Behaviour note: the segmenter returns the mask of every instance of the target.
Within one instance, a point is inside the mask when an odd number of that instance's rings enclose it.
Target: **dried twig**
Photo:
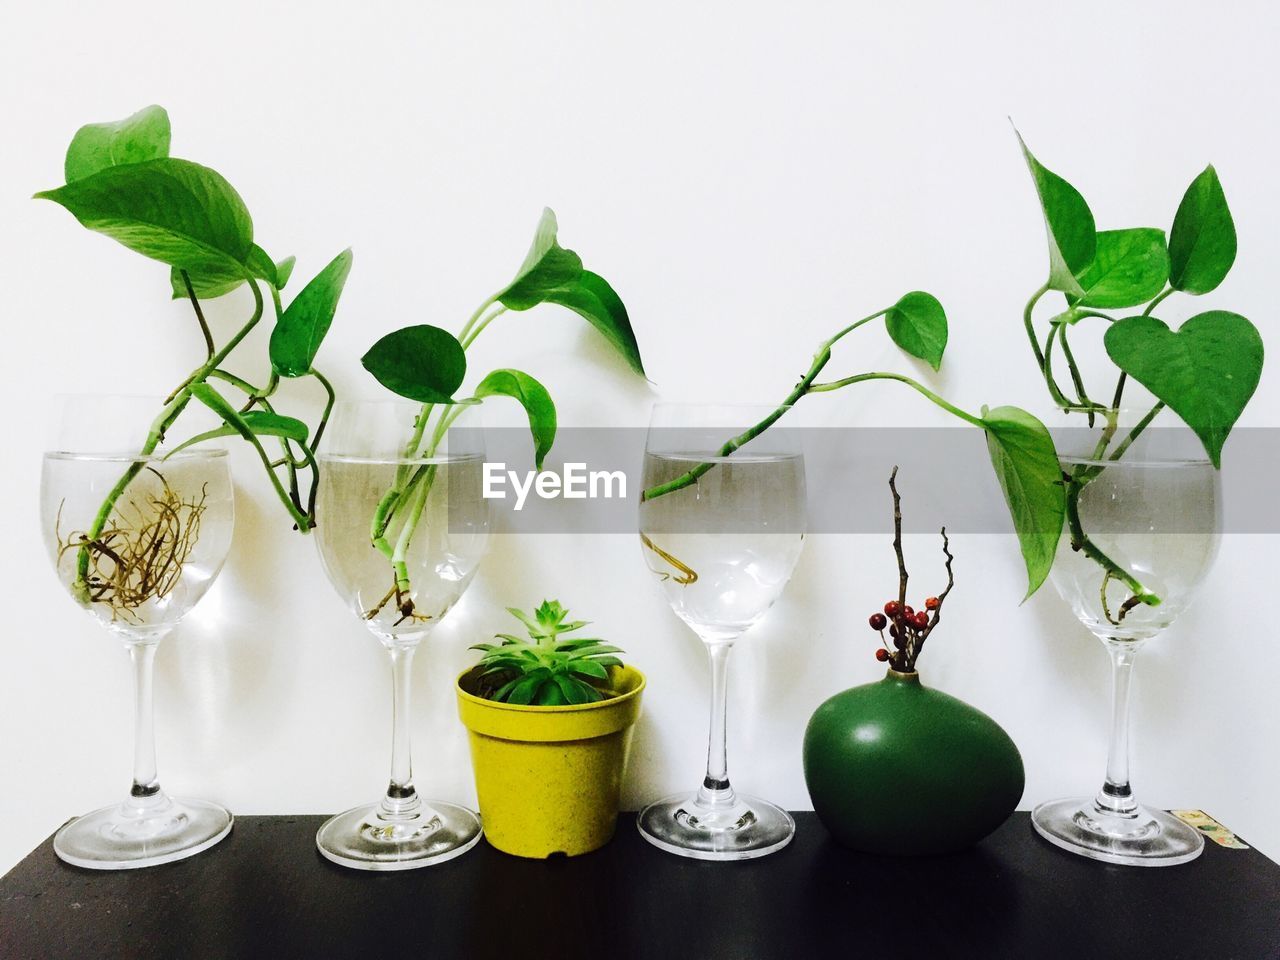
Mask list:
[[[890,475],[889,483],[894,505],[894,537],[893,544],[899,570],[899,587],[896,612],[891,616],[892,624],[890,632],[895,648],[889,651],[889,661],[894,670],[905,673],[914,672],[917,659],[928,636],[940,621],[942,606],[954,585],[953,559],[945,526],[941,531],[948,580],[946,588],[938,596],[926,602],[932,609],[932,615],[923,627],[916,626],[913,618],[907,616],[906,594],[909,579],[902,542],[902,523],[901,498],[895,482],[898,470],[896,464]]]
[[[894,528],[895,532],[893,544],[898,566],[899,576],[898,610],[893,619],[898,634],[894,639],[898,653],[893,658],[895,667],[906,671],[911,668],[906,665],[914,659],[907,654],[908,636],[908,626],[905,622],[906,594],[909,577],[906,567],[902,543],[902,524],[901,499],[895,483],[899,466],[895,465],[891,472],[889,483],[894,505]]]

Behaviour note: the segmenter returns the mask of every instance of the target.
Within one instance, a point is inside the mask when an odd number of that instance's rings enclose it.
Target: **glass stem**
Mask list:
[[[159,795],[161,791],[157,776],[157,768],[154,727],[153,676],[154,657],[159,641],[132,642],[127,645],[133,669],[135,692],[133,781],[129,796],[133,805]]]
[[[1112,661],[1113,673],[1113,705],[1112,728],[1105,783],[1095,799],[1097,806],[1105,813],[1116,816],[1135,817],[1138,805],[1133,795],[1129,779],[1129,722],[1132,669],[1141,641],[1105,640]]]
[[[410,729],[411,691],[411,666],[416,646],[395,646],[390,649],[393,686],[393,711],[392,756],[390,784],[381,805],[381,814],[388,819],[408,819],[418,814],[421,803],[413,784]]]
[[[698,803],[722,805],[732,804],[736,799],[727,774],[727,674],[728,660],[732,645],[731,641],[708,644],[712,676],[712,689],[707,769],[703,784],[698,793]]]

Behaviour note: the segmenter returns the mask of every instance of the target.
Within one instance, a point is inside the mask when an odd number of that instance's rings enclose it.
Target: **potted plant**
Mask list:
[[[170,797],[157,780],[152,709],[153,665],[158,644],[202,597],[226,559],[234,520],[232,485],[225,450],[190,447],[220,436],[240,436],[254,449],[296,530],[306,534],[314,527],[318,469],[314,452],[333,404],[334,390],[312,363],[330,325],[352,260],[350,250],[340,254],[284,306],[281,294],[293,271],[294,257],[276,261],[259,245],[245,201],[224,177],[206,166],[170,156],[171,122],[163,107],[150,106],[122,120],[83,126],[74,135],[64,158],[64,185],[35,194],[68,210],[82,225],[168,267],[166,290],[190,303],[200,351],[189,371],[164,399],[91,396],[70,399],[43,469],[41,526],[59,579],[78,603],[125,643],[134,666],[136,709],[133,785],[126,800],[71,821],[55,835],[54,850],[65,861],[92,869],[126,869],[153,865],[193,855],[220,841],[231,830],[232,814],[212,802]],[[283,380],[313,376],[329,398],[314,429],[276,409]],[[231,364],[244,361],[245,338],[269,313],[275,317],[269,348],[271,375],[261,386],[232,371]],[[202,303],[244,286],[252,297],[252,311],[225,340],[206,319]],[[114,385],[130,382],[128,360],[110,358],[110,336],[98,343],[100,375],[92,381]],[[216,415],[208,430],[195,425],[202,407]]]
[[[527,640],[507,633],[472,648],[484,652],[480,663],[457,678],[458,713],[468,729],[480,808],[487,839],[498,849],[517,856],[543,858],[556,854],[579,855],[599,848],[612,839],[619,809],[620,791],[632,729],[638,717],[645,677],[616,658],[620,649],[597,638],[572,636],[588,622],[568,620],[568,611],[556,600],[546,600],[531,614],[508,608],[527,630]]]
[[[895,467],[889,481],[894,503],[894,544],[899,576],[898,595],[869,617],[870,627],[881,635],[876,660],[890,664],[884,679],[847,690],[825,701],[811,717],[804,739],[804,774],[819,819],[839,842],[857,850],[885,854],[939,854],[966,848],[999,827],[1015,808],[1023,792],[1024,774],[1020,753],[1005,731],[987,715],[953,697],[922,685],[916,666],[924,644],[940,623],[943,606],[953,587],[952,556],[945,527],[942,536],[948,584],[940,594],[926,598],[918,611],[907,604],[908,576],[902,546],[902,519]]]
[[[557,217],[545,207],[526,258],[511,281],[480,304],[456,336],[434,325],[416,324],[396,330],[379,339],[362,358],[362,365],[387,389],[419,406],[402,444],[404,461],[370,517],[369,542],[385,559],[390,587],[366,611],[367,620],[395,625],[417,618],[412,579],[403,560],[418,531],[423,504],[430,495],[435,476],[428,463],[468,404],[499,396],[511,397],[525,409],[534,445],[534,462],[539,471],[554,443],[558,417],[551,394],[541,382],[522,370],[501,367],[488,373],[472,388],[470,397],[457,395],[468,375],[467,350],[493,321],[510,312],[522,312],[543,304],[557,304],[579,315],[601,333],[634,373],[645,376],[638,345],[625,304],[607,280],[586,268],[577,252],[559,246]]]
[[[87,606],[94,601],[87,573],[100,533],[117,514],[116,506],[143,468],[142,458],[177,451],[219,436],[241,436],[254,449],[295,528],[305,534],[314,527],[318,470],[315,455],[336,396],[330,382],[312,365],[331,324],[353,260],[350,249],[338,254],[285,306],[280,295],[293,273],[295,257],[275,261],[256,241],[252,218],[241,196],[223,176],[206,166],[170,156],[171,127],[167,111],[153,104],[120,121],[85,125],[76,133],[65,156],[65,185],[34,195],[65,207],[82,225],[169,267],[168,286],[174,299],[188,299],[203,343],[203,357],[162,402],[138,446],[138,458],[108,493],[80,551],[73,591]],[[267,313],[268,302],[275,322],[269,342],[270,376],[263,385],[254,384],[227,368],[228,361]],[[328,398],[314,430],[298,419],[277,413],[274,399],[284,380],[313,377]],[[252,294],[253,309],[246,321],[220,346],[200,302],[227,295],[243,286]],[[223,424],[167,449],[161,446],[175,431],[175,424],[192,402],[211,410]]]
[[[547,303],[562,306],[593,324],[635,372],[643,374],[639,350],[623,300],[601,276],[585,269],[579,255],[558,245],[556,216],[548,209],[543,212],[529,253],[511,281],[481,304],[456,335],[436,326],[415,323],[379,338],[361,359],[367,371],[400,399],[340,405],[322,460],[326,465],[318,499],[322,510],[341,520],[323,527],[317,540],[325,570],[334,588],[390,655],[394,690],[391,777],[381,800],[353,808],[327,821],[316,835],[319,848],[328,859],[357,869],[404,870],[441,862],[465,852],[479,840],[482,825],[475,813],[453,803],[421,798],[413,782],[409,736],[412,656],[423,638],[440,623],[470,582],[488,547],[491,503],[483,494],[481,464],[486,458],[484,431],[474,426],[483,401],[503,395],[519,402],[527,416],[538,470],[556,438],[557,412],[549,390],[527,372],[510,368],[493,369],[468,388],[468,349],[496,318]]]

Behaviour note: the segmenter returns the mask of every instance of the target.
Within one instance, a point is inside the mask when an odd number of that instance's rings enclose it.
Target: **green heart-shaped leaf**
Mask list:
[[[88,177],[106,168],[168,157],[171,138],[170,122],[167,112],[159,105],[151,105],[120,121],[84,125],[76,132],[67,150],[64,165],[65,180],[68,184]]]
[[[249,273],[247,263],[253,244],[251,218],[240,196],[223,177],[211,169],[183,160],[165,158],[105,169],[57,189],[37,193],[36,197],[60,203],[86,227],[104,234],[143,255],[188,271],[191,275],[218,276]]]
[[[545,302],[552,302],[569,308],[591,323],[621,353],[633,370],[643,375],[644,371],[636,339],[624,304],[608,282],[598,275],[583,269],[582,262],[575,252],[560,247],[557,241],[557,222],[554,212],[547,207],[540,219],[532,246],[515,278],[495,299],[510,310],[523,311]]]
[[[603,334],[606,338],[624,358],[633,371],[643,376],[644,370],[636,338],[624,304],[606,280],[593,272],[584,270],[573,284],[547,291],[546,301],[562,305],[576,312]]]
[[[945,312],[940,302],[928,292],[914,291],[903,296],[886,314],[886,328],[893,341],[907,353],[930,364],[935,370],[939,369],[948,338],[948,327]]]
[[[1220,466],[1222,448],[1230,431],[1257,387],[1263,366],[1264,350],[1262,340],[1253,324],[1244,317],[1225,311],[1208,311],[1185,321],[1176,333],[1156,317],[1136,317],[1120,320],[1108,327],[1104,340],[1106,351],[1117,366],[1177,413],[1201,440],[1214,466]]]
[[[1214,168],[1210,164],[1189,186],[1176,213],[1169,240],[1171,263],[1170,283],[1173,288],[1192,294],[1203,294],[1216,288],[1226,276],[1234,262],[1237,249],[1237,237],[1232,217],[1222,188]]]
[[[497,395],[509,396],[520,402],[526,411],[535,447],[535,465],[538,470],[542,469],[544,458],[553,446],[557,428],[557,416],[554,403],[549,393],[542,384],[530,375],[514,369],[499,369],[488,374],[475,389],[475,396],[481,398]]]
[[[320,346],[330,327],[353,260],[352,250],[347,249],[333,260],[303,288],[284,311],[272,332],[268,348],[273,370],[282,377],[300,377],[310,372]]]
[[[465,377],[466,359],[462,346],[453,335],[439,328],[425,324],[402,328],[383,337],[362,357],[362,364],[382,385],[397,394],[419,402],[449,404],[454,403],[453,396]]]
[[[1046,226],[1050,261],[1049,288],[1078,296],[1084,294],[1077,277],[1093,260],[1097,244],[1095,220],[1083,196],[1066,180],[1044,167],[1030,152],[1020,134],[1015,130],[1039,197]]]
[[[1147,302],[1160,293],[1169,277],[1170,269],[1170,256],[1163,231],[1151,227],[1098,232],[1095,257],[1077,279],[1084,293],[1072,300],[1083,306],[1101,308],[1117,308],[1134,306]]]
[[[983,419],[990,457],[1009,509],[1027,570],[1029,597],[1042,585],[1053,564],[1065,517],[1066,502],[1059,459],[1050,432],[1037,418],[1019,408],[1004,406],[989,410],[983,408]]]
[[[511,310],[525,310],[545,301],[547,292],[574,282],[582,272],[582,261],[575,252],[560,247],[557,241],[557,222],[554,212],[546,207],[538,224],[533,243],[515,278],[496,298]]]

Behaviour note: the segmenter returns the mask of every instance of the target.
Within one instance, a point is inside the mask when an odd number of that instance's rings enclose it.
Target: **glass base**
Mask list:
[[[739,796],[728,803],[704,803],[697,793],[669,797],[649,805],[638,814],[637,823],[638,830],[648,842],[670,853],[690,858],[717,861],[752,859],[768,855],[784,848],[791,840],[795,831],[794,819],[786,811],[770,803],[753,797]]]
[[[1204,847],[1203,834],[1167,813],[1138,806],[1132,815],[1121,816],[1105,810],[1092,798],[1071,798],[1042,803],[1032,812],[1032,823],[1037,833],[1056,846],[1082,856],[1109,863],[1137,866],[1168,866],[1189,862],[1200,855]]]
[[[234,818],[224,807],[207,801],[173,798],[161,793],[149,798],[131,798],[123,803],[100,809],[68,822],[54,836],[53,847],[57,857],[70,864],[87,869],[118,870],[142,868],[184,859],[210,848],[226,837],[232,828]]]
[[[424,801],[411,815],[388,816],[383,803],[367,804],[344,812],[325,822],[315,836],[319,852],[330,861],[350,868],[373,871],[393,871],[419,868],[447,861],[461,855],[476,845],[482,834],[480,816],[465,807],[441,801]]]

